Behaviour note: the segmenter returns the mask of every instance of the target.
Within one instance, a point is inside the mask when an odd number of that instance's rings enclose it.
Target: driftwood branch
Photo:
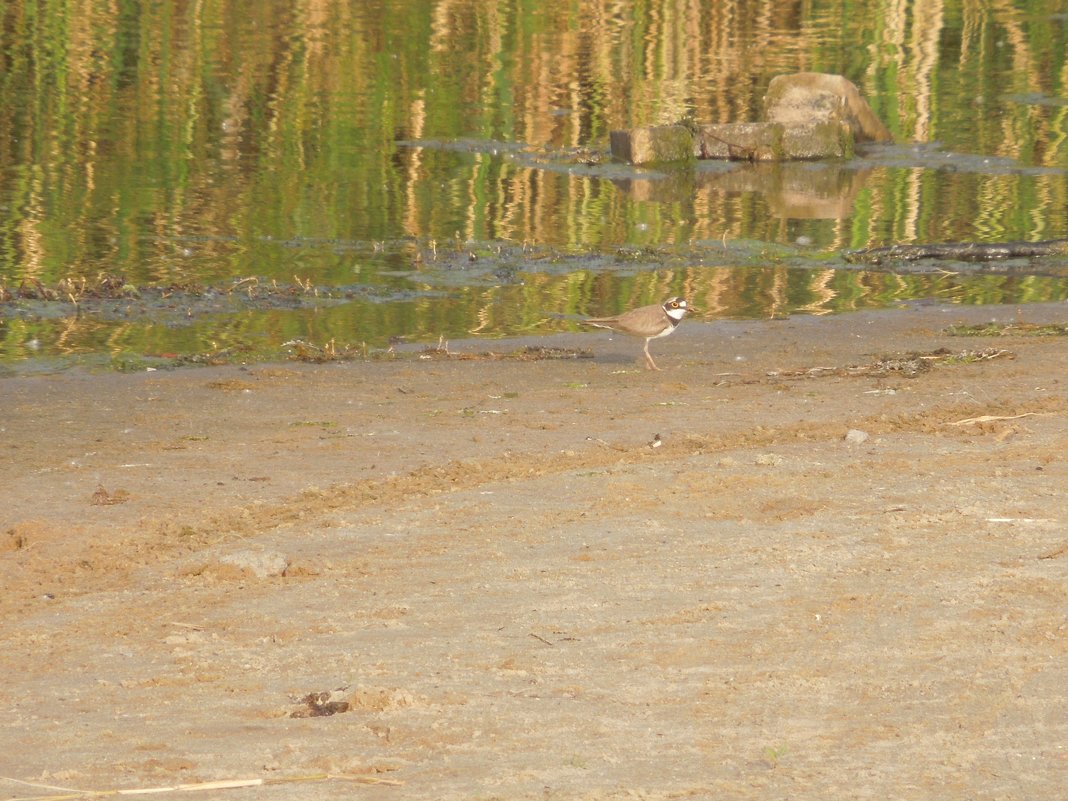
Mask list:
[[[918,245],[899,245],[850,251],[845,252],[844,257],[847,262],[878,264],[893,260],[913,261],[923,259],[945,259],[972,262],[994,261],[1003,259],[1041,257],[1068,254],[1068,238],[1033,242],[981,243],[974,242]]]

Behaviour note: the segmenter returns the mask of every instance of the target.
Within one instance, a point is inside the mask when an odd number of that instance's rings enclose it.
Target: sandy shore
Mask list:
[[[1068,341],[1061,337],[950,338],[947,324],[998,319],[1066,322],[1068,308],[1051,305],[1014,308],[921,306],[904,310],[769,322],[685,323],[674,337],[652,343],[662,373],[640,371],[640,343],[604,334],[549,337],[540,344],[592,347],[597,358],[561,361],[419,360],[316,365],[280,364],[121,375],[64,374],[0,380],[3,401],[0,530],[0,696],[8,713],[0,737],[0,799],[58,795],[47,787],[102,790],[238,779],[264,779],[263,786],[197,795],[241,799],[677,799],[1033,799],[1062,797],[1068,780]],[[511,349],[515,343],[452,343],[455,353]],[[938,357],[939,350],[997,350],[980,359]]]

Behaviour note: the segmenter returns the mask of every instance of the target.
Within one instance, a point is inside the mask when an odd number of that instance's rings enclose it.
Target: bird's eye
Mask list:
[[[679,305],[680,304],[676,301],[673,301],[671,304],[672,308],[677,308]]]

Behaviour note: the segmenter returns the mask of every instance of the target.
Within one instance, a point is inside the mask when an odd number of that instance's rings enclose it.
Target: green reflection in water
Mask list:
[[[904,242],[1035,240],[1068,236],[1068,25],[1061,0],[904,4],[873,0],[792,4],[769,0],[711,3],[623,0],[610,4],[565,0],[468,0],[349,0],[241,2],[7,0],[0,9],[0,286],[117,272],[136,285],[225,284],[241,278],[371,289],[377,298],[314,311],[271,308],[190,320],[34,319],[0,307],[3,360],[201,351],[231,341],[265,354],[291,337],[382,343],[392,336],[497,335],[565,325],[551,315],[614,311],[676,291],[704,295],[709,314],[754,317],[858,308],[929,295],[971,304],[1063,298],[1064,278],[1003,276],[943,278],[832,271],[835,251]],[[745,170],[680,172],[656,181],[620,167],[588,169],[575,148],[604,149],[611,129],[675,121],[728,122],[755,119],[770,77],[803,69],[841,73],[854,80],[902,144],[888,155],[776,185]],[[476,254],[489,270],[442,266],[436,254],[494,240],[556,249],[564,254],[692,245],[696,242],[809,243],[811,253],[784,260],[704,261],[689,268],[623,256],[590,276],[586,262],[494,264],[492,255]]]

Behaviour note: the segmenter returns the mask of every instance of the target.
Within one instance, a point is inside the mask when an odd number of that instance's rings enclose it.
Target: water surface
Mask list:
[[[125,303],[0,303],[0,360],[10,368],[73,363],[123,364],[233,348],[245,358],[279,358],[292,338],[385,347],[398,336],[414,341],[568,330],[579,313],[608,313],[673,294],[688,294],[708,318],[839,312],[929,296],[960,303],[1028,302],[1068,298],[1066,263],[1039,259],[987,270],[952,263],[936,269],[863,271],[844,263],[841,251],[897,243],[1034,240],[1068,237],[1068,18],[1061,2],[735,2],[461,2],[338,0],[204,3],[131,1],[9,0],[0,12],[0,287],[118,276],[131,287]],[[800,69],[840,73],[855,81],[898,141],[843,165],[795,165],[778,173],[749,165],[702,165],[681,172],[639,171],[603,163],[609,132],[615,128],[677,121],[732,122],[757,118],[771,77]],[[251,286],[287,289],[280,297],[247,292]]]

